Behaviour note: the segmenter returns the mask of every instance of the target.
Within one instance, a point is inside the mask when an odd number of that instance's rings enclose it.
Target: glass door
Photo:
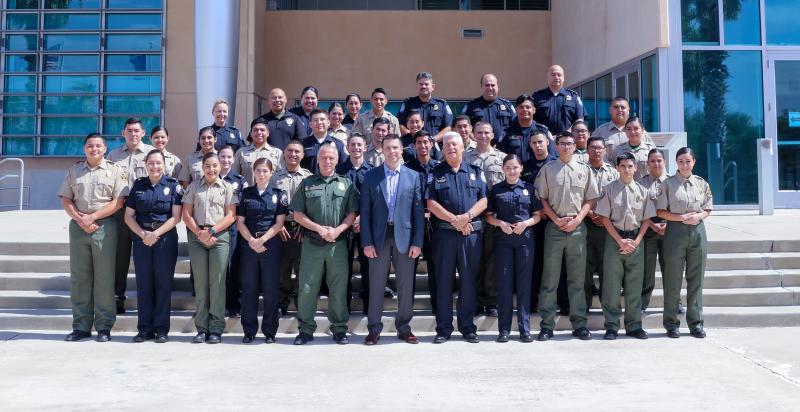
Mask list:
[[[766,113],[768,138],[772,139],[773,147],[773,171],[776,183],[775,192],[775,206],[783,208],[795,208],[800,207],[800,53],[770,53],[768,60],[767,80],[765,84],[773,90],[768,90],[767,108]]]

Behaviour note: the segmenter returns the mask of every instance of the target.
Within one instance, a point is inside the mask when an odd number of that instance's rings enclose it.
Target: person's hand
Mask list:
[[[507,222],[503,221],[499,221],[499,226],[498,226],[502,231],[504,233],[508,235],[512,234],[514,232],[514,228],[513,225],[512,225]]]
[[[514,234],[518,235],[522,235],[527,228],[527,224],[523,221],[522,221],[512,225],[513,231]]]
[[[330,242],[331,237],[330,233],[332,229],[331,227],[327,226],[321,226],[319,230],[317,232],[323,240]]]
[[[201,229],[197,234],[198,240],[202,242],[203,244],[207,244],[207,241],[212,237],[210,233],[207,229]]]
[[[205,241],[200,240],[205,246],[209,248],[214,246],[217,242],[217,238],[213,236],[209,236]]]
[[[92,223],[91,225],[85,226],[79,224],[79,225],[87,234],[91,234],[98,230],[100,226],[95,223]]]
[[[248,242],[249,247],[254,251],[257,253],[263,253],[267,249],[263,246],[264,242],[260,238],[254,237]]]
[[[602,227],[603,225],[602,220],[602,216],[597,214],[593,212],[591,212],[591,217],[590,215],[591,222],[597,226]]]
[[[91,225],[95,223],[95,219],[92,214],[80,214],[80,221],[78,222],[81,227],[88,227]]]
[[[297,242],[302,242],[303,235],[303,231],[298,229],[294,237]]]
[[[420,256],[421,252],[422,252],[420,247],[416,246],[411,246],[409,250],[409,252],[408,256],[413,259],[415,259]]]
[[[354,233],[360,233],[360,215],[355,217],[357,218],[355,219],[353,224],[352,227]]]
[[[580,223],[581,222],[573,217],[569,217],[569,219],[565,225],[559,228],[561,230],[567,233],[571,233],[575,231]]]
[[[574,218],[570,216],[565,216],[567,217],[560,217],[553,221],[553,223],[557,225],[557,226],[561,231],[565,231],[564,229],[569,222]]]
[[[650,226],[653,228],[654,232],[661,236],[665,235],[666,227],[666,223],[657,223]]]
[[[283,226],[278,234],[283,242],[284,242],[288,241],[291,237],[291,236],[285,226],[284,227]]]
[[[464,226],[469,223],[470,223],[469,215],[465,213],[466,214],[461,214],[454,217],[450,222],[453,227],[459,230]]]
[[[371,245],[369,246],[365,246],[363,250],[364,250],[364,255],[368,258],[372,259],[377,258],[377,254],[375,246]]]
[[[472,225],[471,223],[467,223],[462,227],[458,230],[465,236],[469,236],[473,231],[474,230]]]
[[[630,239],[621,239],[621,241],[617,243],[620,247],[619,252],[621,254],[629,254],[633,252],[635,250],[636,246],[634,241]]]
[[[687,218],[685,219],[683,223],[690,225],[697,225],[702,221],[699,213],[689,213]]]
[[[149,247],[154,245],[159,239],[159,235],[158,237],[154,232],[148,231],[144,231],[144,237],[142,238],[143,244]]]

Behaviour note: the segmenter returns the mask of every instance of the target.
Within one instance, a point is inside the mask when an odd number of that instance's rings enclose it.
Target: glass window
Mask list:
[[[94,75],[80,76],[49,75],[44,77],[43,91],[47,93],[86,93],[99,92],[99,76]]]
[[[160,112],[160,96],[105,96],[104,113],[113,114],[121,113],[142,114],[156,114]]]
[[[36,118],[33,116],[5,116],[3,119],[3,131],[4,135],[33,135],[35,132],[35,122]]]
[[[731,45],[761,45],[760,19],[760,4],[759,0],[723,0],[724,31],[725,43]]]
[[[5,70],[8,72],[35,72],[37,67],[37,62],[36,55],[5,55]]]
[[[798,97],[800,90],[800,61],[775,61],[775,75],[777,130],[778,184],[779,190],[800,190],[800,128],[797,123],[800,110],[800,103]]]
[[[100,18],[99,14],[86,14],[64,13],[50,13],[44,15],[44,28],[51,30],[97,30],[100,26]]]
[[[756,158],[753,154],[757,139],[764,136],[764,121],[762,87],[761,51],[683,51],[684,88],[684,114],[688,143],[696,152],[697,163],[693,171],[708,180],[714,195],[714,204],[747,204],[756,202],[758,190]]]
[[[4,114],[34,114],[36,111],[36,102],[34,96],[5,96],[3,100],[3,110]]]
[[[681,15],[682,39],[684,44],[718,45],[720,40],[719,37],[719,21],[718,0],[681,0]]]
[[[34,13],[7,13],[6,16],[6,30],[36,30],[38,27],[38,15]]]
[[[108,14],[106,17],[106,28],[109,30],[157,30],[161,29],[161,14],[127,14]]]
[[[157,71],[161,70],[161,55],[148,55],[138,54],[136,55],[106,55],[106,71],[113,72],[134,72]]]
[[[127,51],[161,51],[161,35],[155,34],[151,35],[131,34],[111,34],[106,36],[106,50]]]
[[[160,93],[161,89],[161,76],[105,76],[105,91],[109,93]]]
[[[43,99],[42,113],[49,114],[97,114],[99,109],[97,96],[45,96]]]
[[[642,104],[640,117],[642,118],[644,124],[645,130],[652,131],[659,131],[658,104],[658,75],[657,58],[655,54],[641,60],[641,103]]]
[[[639,116],[641,112],[640,101],[639,78],[639,72],[632,72],[628,74],[628,98],[630,105],[630,113]]]
[[[8,9],[38,9],[38,0],[8,0],[7,5]]]
[[[116,138],[120,134],[124,127],[124,123],[129,116],[110,116],[103,118],[103,133],[107,135],[114,135]],[[160,117],[141,117],[144,130],[148,132],[154,127],[160,124]]]
[[[3,140],[2,154],[6,156],[31,156],[35,154],[35,139],[31,138],[15,138],[5,137]]]
[[[162,0],[108,0],[107,8],[147,8],[160,9],[162,6]]]
[[[765,20],[767,44],[772,45],[796,45],[800,44],[800,27],[797,23],[797,16],[798,6],[796,0],[765,0]]]
[[[4,88],[5,92],[16,93],[34,93],[36,90],[36,76],[32,75],[11,76],[7,75],[4,79]]]
[[[100,0],[46,0],[46,8],[51,9],[86,9],[91,8],[93,9],[100,8]]]
[[[44,55],[43,71],[48,72],[94,72],[99,71],[99,57],[96,55]]]
[[[97,131],[97,116],[90,117],[42,117],[42,134],[49,135],[75,135],[84,136],[90,133]]]
[[[38,44],[36,35],[8,35],[6,38],[6,46],[7,50],[12,51],[36,51]]]
[[[83,143],[84,137],[75,137],[63,138],[65,137],[53,138],[44,137],[40,139],[40,155],[61,156],[83,156]]]
[[[597,126],[596,121],[596,112],[595,89],[595,81],[591,81],[580,86],[580,90],[581,98],[583,102],[585,111],[585,121],[592,132]]]
[[[611,74],[604,75],[606,76],[601,77],[596,80],[597,112],[597,124],[598,126],[608,122],[611,120],[610,114],[608,109],[613,98],[612,93],[612,78]]]
[[[49,34],[45,36],[45,50],[52,51],[95,51],[100,49],[100,39],[98,34]]]

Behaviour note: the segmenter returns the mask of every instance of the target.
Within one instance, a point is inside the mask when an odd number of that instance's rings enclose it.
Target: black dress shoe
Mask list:
[[[206,341],[207,344],[217,344],[222,342],[221,335],[216,333],[210,333],[207,338]]]
[[[572,336],[577,337],[581,340],[591,340],[592,336],[589,330],[585,327],[582,327],[572,331]]]
[[[509,341],[509,334],[507,333],[500,333],[496,340],[496,342],[501,343],[505,343]]]
[[[702,327],[697,327],[693,329],[690,332],[693,337],[702,339],[706,337],[706,333]]]
[[[281,307],[280,310],[280,316],[283,317],[287,316],[288,314],[288,307]]]
[[[440,335],[436,335],[436,336],[433,341],[434,344],[440,344],[444,343],[450,339],[450,337],[448,336]]]
[[[101,330],[100,332],[99,330],[96,339],[97,342],[107,342],[111,340],[110,330]]]
[[[479,338],[477,334],[473,332],[469,332],[471,333],[464,334],[463,337],[467,342],[472,343],[479,343]]]
[[[498,311],[496,307],[492,306],[487,306],[486,310],[486,314],[487,316],[497,318],[498,316]]]
[[[604,340],[616,340],[618,336],[618,332],[613,330],[606,330],[605,334],[604,335]]]
[[[680,314],[684,314],[686,311],[685,306],[681,303],[679,303],[678,308],[678,313]]]
[[[370,331],[364,341],[364,345],[371,346],[376,345],[379,339],[379,334]]]
[[[680,338],[680,333],[678,329],[670,329],[668,330],[667,331],[667,337],[672,338]]]
[[[520,341],[524,343],[530,343],[534,341],[533,337],[529,332],[528,334],[524,334],[520,335]]]
[[[152,333],[148,333],[150,334],[140,332],[138,333],[133,338],[133,342],[137,343],[141,343],[147,340],[151,340],[155,338],[155,335]]]
[[[206,333],[202,332],[198,332],[194,338],[193,337],[192,343],[203,343],[207,341],[208,336]]]
[[[78,330],[73,330],[72,332],[65,336],[64,340],[67,341],[71,342],[80,341],[91,337],[91,333]]]
[[[340,345],[345,345],[349,343],[349,340],[345,332],[337,332],[333,334],[333,341]]]
[[[305,333],[300,333],[295,339],[293,343],[295,345],[304,345],[309,342],[314,340],[313,336]]]
[[[242,343],[247,344],[252,343],[255,337],[254,335],[247,334],[246,333],[242,339]]]
[[[393,298],[395,294],[395,293],[390,287],[386,286],[385,289],[384,293],[384,297],[389,298]]]
[[[265,343],[270,344],[275,343],[276,341],[276,339],[274,335],[267,335],[265,338]]]
[[[124,306],[125,298],[119,299],[121,298],[117,298],[116,303],[116,314],[123,314],[127,311],[126,310]]]
[[[568,308],[561,308],[559,311],[560,315],[565,316],[569,316],[570,314],[570,309]]]
[[[552,330],[545,328],[541,330],[537,336],[536,340],[539,341],[549,341],[554,335]]]
[[[638,339],[648,339],[649,336],[647,332],[642,329],[635,329],[637,330],[630,331],[626,331],[626,335]]]
[[[598,296],[600,295],[600,291],[599,288],[593,285],[592,288],[592,295],[594,296]]]
[[[162,332],[160,333],[156,333],[155,338],[155,343],[164,343],[168,342],[169,339],[167,334]]]

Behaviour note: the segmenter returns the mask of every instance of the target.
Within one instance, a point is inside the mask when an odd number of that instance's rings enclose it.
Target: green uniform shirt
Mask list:
[[[305,214],[314,222],[322,226],[337,227],[349,213],[358,212],[358,196],[354,187],[348,178],[337,175],[326,177],[315,174],[302,181],[291,201],[290,209]]]
[[[698,176],[692,175],[687,179],[678,173],[666,179],[662,184],[660,193],[656,201],[656,208],[678,214],[682,214],[692,212],[697,213],[707,210],[712,210],[713,206],[712,193],[708,184],[705,180]]]

